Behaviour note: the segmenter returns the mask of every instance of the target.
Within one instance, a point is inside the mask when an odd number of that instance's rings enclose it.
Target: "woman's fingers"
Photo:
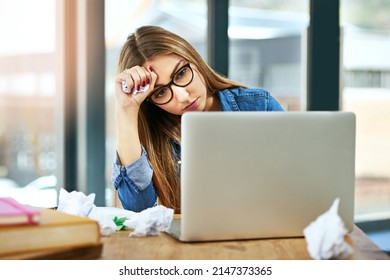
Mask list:
[[[150,71],[140,66],[136,66],[129,69],[126,69],[121,73],[117,75],[116,81],[121,83],[122,90],[126,93],[131,93],[136,94],[140,92],[145,92],[149,89],[152,78]]]
[[[153,89],[157,79],[157,75],[150,66],[144,67],[139,66],[135,66],[129,69],[126,69],[120,73],[115,77],[115,88],[117,103],[120,107],[127,108],[135,106],[137,107],[148,97],[150,93]]]

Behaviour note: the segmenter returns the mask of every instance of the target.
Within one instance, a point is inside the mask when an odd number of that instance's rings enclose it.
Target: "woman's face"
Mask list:
[[[195,65],[190,64],[191,70],[192,68],[193,77],[187,85],[183,86],[178,86],[171,82],[176,77],[181,77],[183,73],[179,71],[184,69],[182,67],[188,64],[188,61],[179,56],[172,54],[167,55],[159,55],[152,59],[145,62],[143,66],[146,67],[150,64],[157,76],[157,79],[153,91],[170,83],[170,88],[173,93],[172,99],[168,103],[161,105],[155,105],[172,114],[179,115],[189,111],[208,111],[210,104],[210,97],[207,96],[207,91],[204,80]],[[191,71],[187,68],[187,74],[191,76]],[[180,84],[180,82],[176,82],[176,84]]]

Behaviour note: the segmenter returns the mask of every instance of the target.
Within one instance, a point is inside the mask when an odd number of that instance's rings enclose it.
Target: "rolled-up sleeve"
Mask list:
[[[145,209],[156,205],[157,195],[152,181],[153,171],[147,158],[146,150],[142,146],[142,153],[139,159],[126,166],[122,166],[118,154],[116,153],[112,167],[112,181],[118,193],[118,196],[124,208],[135,212],[139,212]]]

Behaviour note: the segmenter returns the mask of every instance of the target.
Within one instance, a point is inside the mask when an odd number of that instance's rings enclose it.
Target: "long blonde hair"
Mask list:
[[[153,182],[156,189],[159,201],[163,205],[175,209],[175,213],[180,213],[180,181],[177,163],[174,158],[172,145],[174,141],[180,144],[181,134],[180,123],[181,117],[169,113],[163,110],[149,102],[143,102],[140,108],[138,124],[140,141],[146,150],[150,164],[153,170]],[[204,79],[208,95],[213,94],[218,90],[235,87],[244,86],[220,75],[210,68],[197,51],[183,38],[160,27],[154,26],[144,26],[137,29],[134,33],[129,35],[119,54],[118,73],[137,65],[142,65],[147,61],[158,55],[174,54],[183,58],[196,67]]]

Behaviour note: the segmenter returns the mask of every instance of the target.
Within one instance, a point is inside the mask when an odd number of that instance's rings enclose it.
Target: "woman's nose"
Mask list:
[[[184,89],[186,88],[178,87],[174,87],[173,92],[174,90],[174,95],[177,101],[180,102],[184,102],[188,101],[189,93]]]

